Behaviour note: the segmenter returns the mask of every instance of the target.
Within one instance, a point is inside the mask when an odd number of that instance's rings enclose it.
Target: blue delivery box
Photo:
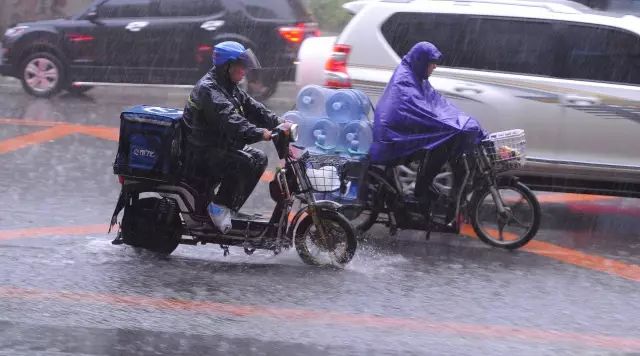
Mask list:
[[[181,157],[182,147],[181,126],[182,110],[154,106],[138,105],[122,112],[120,118],[120,131],[118,151],[114,164],[114,173],[125,177],[165,182],[175,181],[179,176],[181,168]]]

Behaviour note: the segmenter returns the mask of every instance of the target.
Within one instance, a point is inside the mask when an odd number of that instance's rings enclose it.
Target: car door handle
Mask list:
[[[474,84],[459,84],[454,87],[455,91],[459,93],[465,93],[470,94],[468,93],[475,94],[480,94],[484,91],[483,90]]]
[[[571,94],[568,94],[563,97],[563,101],[565,105],[584,106],[598,105],[602,102],[598,97],[583,96]]]
[[[135,21],[137,22],[132,22],[126,25],[125,29],[131,32],[139,32],[149,24],[149,22],[141,21]]]

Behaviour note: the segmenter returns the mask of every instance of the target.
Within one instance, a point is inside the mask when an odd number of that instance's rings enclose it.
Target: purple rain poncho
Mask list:
[[[455,138],[461,139],[461,149],[465,150],[482,140],[486,135],[476,120],[465,114],[436,91],[426,78],[428,63],[441,59],[441,52],[430,42],[419,42],[404,57],[394,73],[376,107],[374,123],[374,141],[369,152],[373,163],[385,164],[404,157],[423,149],[432,149]]]

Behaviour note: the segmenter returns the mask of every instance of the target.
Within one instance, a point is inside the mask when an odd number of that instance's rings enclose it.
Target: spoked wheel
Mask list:
[[[470,214],[473,228],[480,240],[490,245],[507,249],[516,249],[525,245],[533,238],[538,231],[541,219],[541,210],[537,198],[529,188],[523,184],[518,182],[502,184],[496,188],[506,209],[502,214],[498,211],[498,207],[489,189],[476,192],[472,198]]]
[[[21,68],[21,80],[24,90],[31,95],[44,98],[49,97],[59,92],[63,86],[65,78],[64,68],[62,63],[58,57],[53,54],[45,52],[38,52],[27,57],[23,62]]]
[[[173,200],[169,199],[151,198],[142,198],[144,199],[134,200],[133,204],[125,207],[122,223],[121,230],[123,242],[128,245],[145,249],[158,254],[166,255],[170,254],[178,247],[181,235],[181,221],[178,210],[177,203]]]
[[[303,261],[308,264],[313,265],[328,265],[343,266],[350,262],[354,255],[357,247],[357,242],[354,229],[347,219],[336,211],[323,210],[317,212],[317,218],[320,226],[316,226],[312,215],[307,215],[299,224],[296,230],[295,239],[295,244],[296,250]]]

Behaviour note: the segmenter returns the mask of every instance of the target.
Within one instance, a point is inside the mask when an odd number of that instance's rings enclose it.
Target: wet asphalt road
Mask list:
[[[0,80],[0,355],[121,355],[138,354],[197,355],[201,354],[316,355],[378,354],[425,355],[542,355],[546,354],[611,355],[640,353],[640,200],[540,193],[544,214],[543,227],[536,240],[521,251],[510,252],[488,247],[476,240],[464,236],[436,235],[427,243],[419,233],[403,232],[398,239],[388,239],[384,229],[375,229],[370,240],[360,245],[353,262],[343,270],[304,266],[293,250],[276,257],[264,252],[247,257],[241,249],[233,249],[227,258],[217,246],[181,246],[168,258],[162,259],[122,246],[112,246],[105,229],[120,189],[110,167],[117,149],[113,137],[121,109],[140,103],[181,107],[187,91],[174,89],[97,88],[80,97],[62,95],[49,100],[29,98],[16,84]],[[281,114],[293,105],[294,90],[286,84],[267,105]],[[262,183],[247,206],[248,211],[268,212],[273,206]],[[266,143],[262,146],[275,164],[275,151]]]

